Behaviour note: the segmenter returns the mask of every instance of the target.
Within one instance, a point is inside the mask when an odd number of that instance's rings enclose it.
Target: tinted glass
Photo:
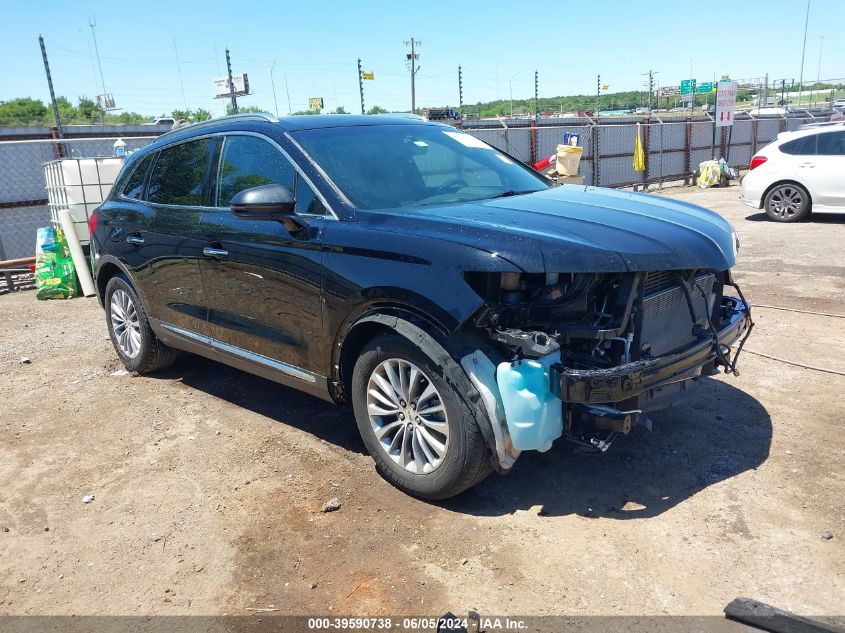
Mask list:
[[[278,149],[263,139],[251,136],[229,136],[224,143],[218,180],[218,206],[227,206],[232,197],[243,190],[266,184],[278,184],[294,190],[294,170],[292,165]]]
[[[550,188],[546,179],[474,137],[454,129],[436,125],[372,125],[304,130],[295,133],[295,137],[354,205],[364,209],[377,209],[457,203],[492,198],[505,193],[525,193]]]
[[[186,142],[161,151],[153,169],[148,189],[148,200],[154,203],[197,206],[203,204],[202,191],[209,159],[210,139],[202,139],[196,141]]]
[[[326,210],[320,199],[303,178],[298,176],[296,180],[296,188],[295,197],[296,201],[295,212],[301,214],[322,215],[326,214]]]
[[[132,173],[121,193],[122,196],[133,199],[141,199],[143,195],[143,190],[146,176],[155,154],[154,153],[142,159]]]
[[[816,152],[816,143],[817,135],[811,135],[788,142],[780,146],[780,151],[787,154],[794,155],[814,155]]]
[[[818,135],[817,155],[845,155],[845,132],[829,132]]]

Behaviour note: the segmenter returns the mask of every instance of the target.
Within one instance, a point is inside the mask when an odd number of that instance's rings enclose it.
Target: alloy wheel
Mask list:
[[[441,465],[447,453],[449,440],[449,421],[444,403],[439,392],[425,372],[413,363],[404,359],[392,358],[381,362],[373,371],[369,379],[367,389],[367,411],[371,425],[380,446],[391,459],[406,470],[415,474],[428,474]]]
[[[124,289],[116,289],[112,295],[110,303],[110,315],[112,329],[119,348],[129,359],[137,356],[141,348],[141,335],[139,317],[131,296]]]
[[[769,209],[775,215],[781,218],[787,219],[791,218],[800,212],[804,201],[803,195],[801,191],[794,187],[788,186],[783,186],[776,189],[770,196]]]

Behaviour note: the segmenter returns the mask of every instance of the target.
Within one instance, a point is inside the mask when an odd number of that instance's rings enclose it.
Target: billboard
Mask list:
[[[232,82],[234,86],[234,92],[235,96],[241,96],[249,94],[249,83],[247,73],[232,76]],[[216,78],[213,80],[215,92],[215,98],[230,98],[230,90],[228,77],[225,76]]]
[[[309,98],[309,110],[314,111],[319,111],[323,109],[324,105],[323,98],[321,97],[317,97],[315,98]]]

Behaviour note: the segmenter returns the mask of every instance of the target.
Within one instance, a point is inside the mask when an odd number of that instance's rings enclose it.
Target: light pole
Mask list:
[[[799,83],[798,106],[800,107],[803,88],[803,75],[804,65],[806,46],[807,30],[810,6],[810,0],[807,0],[807,7],[805,19],[805,25],[803,42],[800,74]]]
[[[514,115],[513,108],[512,82],[512,80],[518,76],[521,71],[520,70],[510,77],[509,82],[509,88],[510,110],[510,116],[512,119]]]
[[[269,71],[271,82],[272,90],[274,101],[275,114],[278,118],[278,107],[273,73],[275,64],[277,60],[275,58],[273,62],[269,67]]]
[[[818,63],[817,76],[817,82],[816,89],[814,93],[814,105],[816,102],[816,96],[820,89],[820,83],[821,71],[820,73],[822,56],[823,41],[824,37],[820,35],[819,61]],[[832,101],[831,106],[832,108]]]

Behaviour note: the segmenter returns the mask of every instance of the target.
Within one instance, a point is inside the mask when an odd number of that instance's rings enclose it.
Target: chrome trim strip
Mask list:
[[[161,327],[179,335],[210,346],[216,350],[228,353],[276,370],[286,375],[311,383],[317,383],[317,375],[300,368],[280,362],[226,343],[168,323],[161,323]]]

